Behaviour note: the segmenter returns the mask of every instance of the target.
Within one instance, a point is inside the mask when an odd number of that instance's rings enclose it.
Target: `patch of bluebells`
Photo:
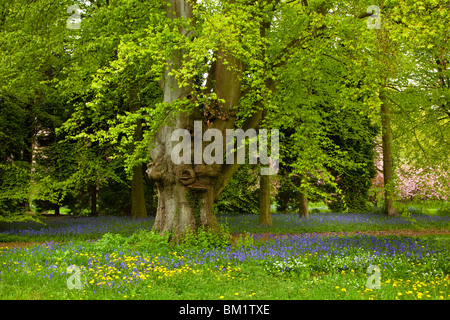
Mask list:
[[[83,240],[100,238],[104,233],[119,233],[123,235],[130,235],[138,229],[145,229],[150,230],[154,222],[154,218],[129,219],[124,217],[105,216],[99,217],[56,218],[45,219],[43,224],[31,221],[15,222],[0,222],[0,233],[6,235],[13,235],[28,238],[32,238],[33,241],[46,240],[62,241],[66,240],[75,239]]]
[[[264,269],[268,262],[289,265],[292,261],[314,273],[326,272],[331,273],[349,270],[365,273],[369,265],[378,265],[384,273],[406,276],[416,273],[435,275],[450,272],[450,251],[437,242],[416,238],[395,236],[383,237],[360,235],[343,237],[315,235],[290,235],[283,237],[272,235],[270,240],[257,244],[242,246],[230,246],[223,248],[195,249],[186,249],[180,252],[166,251],[162,253],[151,251],[138,251],[130,249],[117,249],[112,252],[92,251],[89,242],[81,245],[73,242],[63,243],[50,242],[29,248],[12,248],[0,250],[0,261],[6,261],[1,268],[1,272],[32,272],[32,275],[52,280],[57,275],[60,282],[70,275],[66,270],[67,266],[72,265],[80,266],[87,277],[87,284],[92,277],[91,267],[99,274],[105,270],[121,271],[120,277],[94,284],[96,288],[124,290],[132,283],[146,281],[144,276],[151,270],[175,270],[185,267],[196,269],[209,268],[223,273],[231,265],[239,266],[245,264],[261,265]],[[252,235],[257,240],[268,235],[256,235]]]
[[[237,233],[249,232],[254,233],[272,232],[273,233],[298,233],[315,232],[348,231],[383,230],[413,229],[419,226],[424,228],[447,229],[450,227],[450,216],[435,216],[420,214],[412,214],[408,217],[399,216],[395,217],[388,217],[384,215],[373,213],[322,213],[318,214],[311,214],[308,219],[301,219],[295,214],[272,214],[273,227],[258,226],[258,215],[238,215],[218,216],[218,220],[222,223],[226,222],[229,228],[230,232]]]
[[[388,269],[392,272],[396,272],[407,266],[406,272],[418,271],[417,267],[411,267],[412,263],[421,264],[420,270],[435,273],[450,272],[450,255],[448,249],[441,247],[436,243],[429,241],[405,237],[379,237],[364,235],[346,237],[332,236],[326,237],[317,235],[291,236],[280,238],[273,235],[274,240],[265,242],[261,245],[235,249],[231,247],[223,249],[202,250],[184,253],[185,258],[198,264],[218,261],[226,261],[238,264],[246,262],[253,262],[259,264],[265,261],[288,261],[294,258],[303,257],[313,271],[334,272],[353,269],[354,270],[365,271],[369,265],[373,264]],[[262,235],[253,235],[257,239]]]
[[[412,214],[408,217],[388,217],[384,215],[369,213],[362,214],[342,213],[322,213],[310,215],[309,219],[301,219],[295,214],[272,214],[273,227],[258,226],[258,215],[243,215],[233,216],[217,215],[219,222],[227,225],[228,230],[232,233],[242,233],[246,232],[255,233],[269,232],[274,233],[294,233],[344,231],[385,230],[412,229],[418,226],[426,228],[443,229],[450,229],[450,216],[439,217],[420,214]],[[129,236],[138,229],[150,230],[154,222],[154,217],[142,219],[131,219],[123,217],[106,216],[98,217],[54,218],[45,220],[45,225],[30,221],[18,222],[0,222],[0,234],[5,236],[12,235],[35,241],[63,241],[73,239],[83,240],[100,238],[104,233],[118,233],[125,236]]]
[[[370,230],[383,230],[398,229],[409,225],[411,220],[401,217],[389,218],[375,214],[322,214],[310,216],[308,220],[299,219],[297,215],[287,214],[273,214],[272,219],[275,226],[270,231],[272,235],[256,233],[251,236],[260,244],[210,249],[188,249],[175,254],[168,252],[141,251],[120,249],[111,252],[91,251],[88,242],[81,245],[71,242],[63,244],[52,242],[30,248],[13,248],[1,250],[0,258],[8,263],[1,266],[1,272],[24,272],[50,280],[57,276],[65,278],[69,275],[65,268],[70,265],[77,265],[86,269],[102,266],[122,271],[121,278],[103,282],[97,287],[122,290],[131,283],[145,281],[140,277],[148,272],[138,266],[145,265],[146,269],[161,268],[168,271],[186,267],[195,269],[206,267],[220,272],[226,270],[228,264],[239,265],[247,263],[264,266],[266,262],[279,263],[289,266],[293,259],[313,272],[338,272],[349,270],[365,273],[369,265],[378,265],[385,273],[392,273],[396,275],[409,276],[415,273],[434,274],[450,273],[450,251],[436,242],[399,236],[381,237],[362,235],[342,237],[309,234],[286,235],[280,236],[276,233],[287,232],[293,233],[350,230],[354,226],[356,230],[364,230],[365,225]],[[73,219],[51,219],[44,225],[28,222],[10,224],[0,223],[2,234],[10,234],[31,237],[35,240],[52,238],[54,241],[76,239],[81,240],[99,238],[107,232],[130,235],[138,229],[151,229],[154,219],[132,219],[116,217],[99,217],[93,218],[84,217]],[[228,229],[232,232],[254,231],[267,232],[268,228],[257,226],[257,215],[228,217],[227,222]],[[449,224],[449,217],[437,217],[421,215],[410,215],[419,223],[438,228]],[[133,259],[135,266],[131,267],[125,259]],[[219,216],[219,220],[225,221],[224,216]],[[36,270],[36,263],[40,265],[40,270]],[[262,238],[270,240],[259,243]],[[95,253],[87,257],[86,252]]]

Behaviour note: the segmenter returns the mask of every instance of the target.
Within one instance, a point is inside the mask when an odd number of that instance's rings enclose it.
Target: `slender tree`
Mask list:
[[[272,222],[270,210],[271,201],[270,192],[270,176],[266,175],[262,175],[260,178],[260,184],[259,205],[260,209],[259,216],[259,224],[265,226],[272,226]]]

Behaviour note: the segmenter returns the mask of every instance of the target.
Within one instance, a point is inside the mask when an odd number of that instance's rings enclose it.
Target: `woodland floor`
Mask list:
[[[292,234],[290,233],[280,234],[262,233],[263,237],[262,239],[267,238],[294,236],[308,236],[312,235],[333,236],[335,235],[340,236],[365,235],[384,236],[392,235],[403,236],[414,236],[439,235],[443,235],[445,234],[450,235],[450,230],[438,230],[428,229],[426,230],[398,230],[376,231],[349,231],[335,232],[313,233],[306,233]]]
[[[263,233],[259,234],[262,236],[261,240],[270,240],[268,239],[296,236],[309,236],[313,235],[332,236],[336,235],[339,236],[365,235],[384,236],[392,235],[403,236],[412,236],[443,235],[450,235],[450,230],[436,230],[430,229],[428,230],[399,230],[377,231],[362,231],[340,232],[311,233],[287,234],[283,234]],[[0,247],[17,248],[44,244],[48,241],[41,241],[37,242],[0,242]],[[233,236],[235,237],[244,236],[244,234],[240,234]]]

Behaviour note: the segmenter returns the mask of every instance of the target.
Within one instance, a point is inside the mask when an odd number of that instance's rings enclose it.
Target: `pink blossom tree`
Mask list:
[[[397,201],[405,202],[418,199],[423,200],[439,200],[450,201],[450,173],[440,166],[421,166],[404,163],[400,163],[395,169],[395,195]],[[384,186],[382,154],[380,150],[376,150],[378,155],[376,159],[375,164],[378,170],[378,174],[372,180],[371,195],[371,199],[374,204],[383,197],[383,190]]]

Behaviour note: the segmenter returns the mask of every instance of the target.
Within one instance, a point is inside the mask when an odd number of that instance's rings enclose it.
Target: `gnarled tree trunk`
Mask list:
[[[190,114],[181,111],[173,116],[172,124],[161,128],[154,137],[154,144],[150,150],[151,161],[148,165],[147,173],[151,179],[156,181],[158,196],[158,208],[153,228],[163,233],[167,231],[171,233],[173,241],[177,242],[181,240],[187,228],[196,229],[201,226],[217,230],[218,224],[216,219],[212,212],[213,205],[227,184],[229,180],[239,167],[239,163],[217,163],[208,164],[203,161],[198,162],[198,151],[194,154],[196,143],[192,140],[199,141],[195,138],[198,122],[201,121],[201,135],[208,129],[217,129],[222,133],[222,137],[226,137],[226,130],[235,128],[236,112],[235,108],[239,103],[242,92],[241,82],[243,66],[241,61],[219,42],[218,47],[215,51],[215,60],[209,68],[205,92],[209,93],[213,90],[218,98],[202,109],[198,107]],[[188,103],[194,103],[196,98],[192,91],[192,87],[188,85],[180,88],[177,80],[173,75],[169,74],[172,68],[177,68],[183,64],[182,53],[178,52],[167,63],[168,67],[163,77],[161,84],[164,102],[170,104],[175,101],[183,100]],[[186,157],[192,161],[185,161],[179,164],[172,161],[172,148],[180,142],[171,142],[172,134],[177,129],[183,129],[190,133],[191,153]],[[174,19],[178,18],[193,19],[192,10],[189,0],[170,0],[167,9],[168,18]],[[262,116],[261,108],[248,118],[242,127],[244,131],[258,126]],[[180,27],[179,33],[189,38],[192,34],[188,27]],[[209,141],[200,143],[202,156],[206,146],[210,145]],[[223,155],[226,155],[226,142],[222,146]],[[195,26],[193,20],[190,27]]]
[[[153,228],[162,233],[170,232],[175,242],[180,241],[188,228],[196,229],[201,226],[216,229],[217,223],[212,214],[212,207],[215,195],[215,181],[221,169],[221,165],[187,164],[175,164],[171,157],[172,147],[171,134],[177,129],[185,129],[192,133],[194,128],[194,120],[203,120],[201,116],[196,112],[188,116],[185,112],[181,112],[176,115],[172,126],[164,126],[156,133],[155,144],[150,152],[152,160],[148,165],[147,172],[150,178],[156,181],[158,196],[158,208]],[[190,86],[180,88],[176,78],[169,74],[171,68],[182,64],[181,53],[168,62],[169,67],[166,71],[161,84],[163,91],[163,101],[169,104],[177,100],[192,99]],[[167,10],[168,17],[173,19],[182,17],[192,19],[192,9],[187,0],[171,0]],[[180,33],[189,37],[189,30],[180,27]],[[189,158],[195,159],[192,153]]]

